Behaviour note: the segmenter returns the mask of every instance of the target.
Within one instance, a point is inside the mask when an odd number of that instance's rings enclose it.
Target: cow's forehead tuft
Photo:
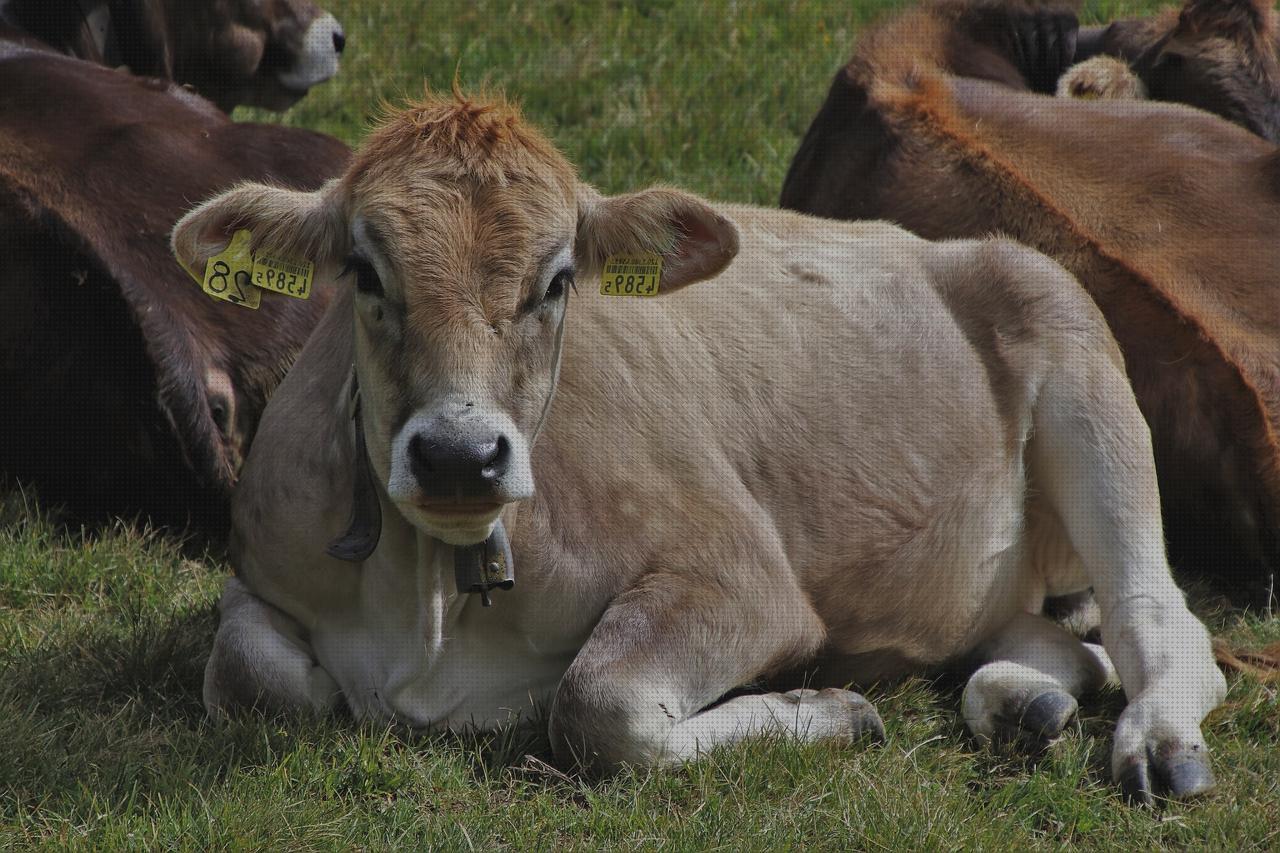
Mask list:
[[[576,182],[576,171],[550,141],[524,119],[516,105],[497,95],[473,98],[455,90],[446,97],[428,90],[421,98],[387,113],[357,154],[348,175],[349,183],[362,185],[383,180],[389,172],[409,170],[431,174],[447,180],[499,185],[532,180],[566,188]]]

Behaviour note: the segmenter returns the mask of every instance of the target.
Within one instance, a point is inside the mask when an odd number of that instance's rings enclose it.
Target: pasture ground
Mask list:
[[[1168,846],[1237,850],[1280,847],[1280,721],[1275,684],[1233,675],[1228,701],[1205,726],[1222,786],[1205,801],[1144,812],[1123,806],[1108,780],[1111,727],[1123,703],[1116,692],[1090,698],[1062,741],[1037,759],[974,746],[958,720],[958,685],[917,680],[870,691],[888,727],[888,742],[878,747],[801,746],[767,739],[720,751],[676,771],[635,771],[594,786],[555,771],[540,726],[412,740],[385,729],[335,720],[255,719],[217,728],[205,721],[199,701],[202,670],[216,622],[213,603],[227,567],[217,554],[194,555],[171,539],[127,523],[90,533],[66,532],[20,492],[0,496],[0,847],[253,849],[438,848],[912,849],[1089,847],[1135,849]],[[862,24],[893,3],[886,0],[799,2],[552,2],[328,0],[349,31],[349,49],[342,74],[283,117],[241,111],[236,117],[316,127],[356,144],[379,101],[418,92],[424,79],[445,88],[456,71],[467,88],[488,82],[516,96],[594,183],[612,193],[656,182],[674,182],[715,198],[774,204],[792,152]],[[1196,604],[1215,630],[1239,645],[1259,646],[1280,640],[1280,623],[1227,610],[1202,594]],[[1094,4],[1085,13],[1093,21],[1145,7]]]

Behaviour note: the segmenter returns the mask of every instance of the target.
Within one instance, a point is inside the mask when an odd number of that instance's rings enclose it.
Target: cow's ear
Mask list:
[[[713,277],[722,271],[738,252],[738,233],[734,225],[702,199],[680,190],[658,187],[620,196],[604,197],[591,188],[583,186],[579,191],[576,251],[579,274],[592,275],[600,270],[610,256],[660,254],[663,262],[659,293],[670,293],[692,283]]]
[[[223,251],[238,230],[248,230],[252,235],[252,246],[313,262],[317,268],[341,261],[349,250],[349,236],[338,183],[335,179],[314,192],[296,191],[254,183],[244,183],[207,200],[184,215],[174,227],[171,242],[174,255],[194,276],[202,275],[209,258]]]

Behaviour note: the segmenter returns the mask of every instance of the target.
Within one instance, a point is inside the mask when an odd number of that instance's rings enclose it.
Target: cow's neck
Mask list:
[[[77,7],[83,22],[83,31],[85,35],[85,47],[92,47],[94,55],[90,57],[83,57],[110,67],[115,67],[122,64],[124,60],[119,47],[116,23],[112,17],[108,0],[77,0]]]

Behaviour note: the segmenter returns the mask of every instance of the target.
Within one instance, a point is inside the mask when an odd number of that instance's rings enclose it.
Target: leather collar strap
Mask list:
[[[350,381],[350,404],[354,435],[353,458],[353,490],[351,514],[347,530],[344,535],[330,544],[326,550],[329,555],[348,562],[363,562],[373,553],[379,542],[382,524],[381,503],[371,465],[368,458],[361,415],[361,403],[357,377],[353,366]]]

